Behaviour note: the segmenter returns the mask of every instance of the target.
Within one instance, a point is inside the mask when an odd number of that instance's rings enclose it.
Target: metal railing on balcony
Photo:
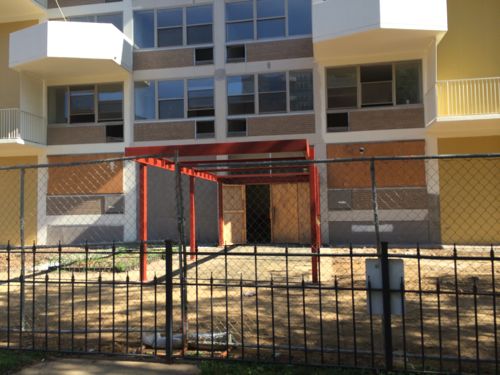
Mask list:
[[[7,109],[0,109],[0,139],[4,140],[8,139],[13,140],[17,139],[33,143],[44,145],[46,144],[47,130],[44,118],[16,108],[9,108]]]
[[[485,115],[500,114],[500,77],[489,77],[491,78],[469,79],[438,81],[437,85],[438,116],[454,116]]]

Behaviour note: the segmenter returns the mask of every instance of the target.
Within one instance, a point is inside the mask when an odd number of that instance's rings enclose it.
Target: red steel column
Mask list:
[[[219,246],[223,246],[224,244],[224,237],[223,228],[224,224],[223,213],[223,187],[222,183],[218,182],[218,215],[219,237]]]
[[[143,248],[140,255],[140,278],[142,282],[147,282],[147,246],[146,242],[148,238],[148,188],[147,165],[140,165],[139,188],[139,233],[140,239],[143,243]]]
[[[316,167],[313,163],[309,167],[309,177],[310,199],[311,238],[311,251],[313,254],[317,253],[319,248],[318,237],[318,227],[317,223],[318,217],[317,181],[316,176]],[[313,255],[312,260],[312,280],[314,283],[318,283],[318,257]],[[313,148],[311,148],[310,155],[310,160],[314,160],[315,154]]]
[[[191,185],[189,185],[190,189],[190,248],[191,260],[195,259],[196,245],[196,221],[195,198],[195,176],[190,176],[189,180]]]

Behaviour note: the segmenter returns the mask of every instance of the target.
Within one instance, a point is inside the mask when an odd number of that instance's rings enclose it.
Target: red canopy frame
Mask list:
[[[246,154],[251,155],[266,153],[298,152],[303,153],[303,157],[284,158],[253,158],[224,160],[225,168],[217,168],[218,160],[189,161],[181,162],[180,173],[189,177],[190,233],[190,247],[191,259],[194,259],[197,247],[196,238],[195,197],[195,179],[200,179],[214,182],[218,184],[218,204],[219,246],[224,244],[223,234],[222,195],[222,184],[267,184],[289,182],[309,182],[310,190],[311,234],[311,250],[313,254],[318,253],[321,243],[320,216],[320,200],[319,177],[317,166],[313,164],[304,165],[304,167],[279,165],[274,166],[265,166],[231,167],[226,165],[249,162],[256,162],[294,160],[314,160],[314,148],[310,146],[307,140],[280,140],[276,141],[235,142],[165,146],[141,147],[130,147],[125,149],[125,157],[138,157],[135,161],[140,164],[139,193],[139,230],[140,238],[144,243],[144,248],[141,253],[140,277],[142,282],[147,282],[147,245],[148,235],[147,231],[148,221],[147,192],[148,178],[147,167],[154,167],[170,171],[175,171],[175,162],[167,158],[174,156],[181,157],[191,157]],[[313,282],[318,282],[318,265],[319,257],[312,255],[312,276]],[[217,175],[217,172],[234,172],[237,171],[248,171],[252,173],[237,175]],[[199,165],[215,164],[213,168],[197,169]],[[270,170],[271,174],[264,174],[261,170]],[[303,171],[293,171],[295,167]]]

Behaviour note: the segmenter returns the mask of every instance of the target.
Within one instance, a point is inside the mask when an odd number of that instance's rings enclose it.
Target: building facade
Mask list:
[[[0,6],[0,165],[77,162],[122,156],[127,147],[302,139],[314,146],[316,159],[365,156],[393,156],[500,152],[500,28],[500,2],[491,0],[221,0],[6,0]],[[32,172],[26,223],[26,240],[42,243],[60,241],[71,243],[90,238],[104,238],[126,241],[138,239],[135,217],[137,209],[136,186],[126,182],[138,179],[135,166],[119,162],[98,167],[90,165],[73,172]],[[499,238],[485,238],[478,227],[457,221],[458,209],[465,222],[476,214],[464,211],[450,202],[476,202],[465,190],[455,191],[446,180],[466,172],[452,162],[439,167],[439,178],[430,176],[427,163],[413,162],[411,176],[396,181],[390,173],[382,173],[379,189],[388,196],[396,189],[402,200],[381,208],[389,242],[453,242],[458,227],[469,227],[463,242],[499,242]],[[350,179],[342,166],[329,165],[323,172],[320,187],[327,213],[322,215],[322,235],[324,243],[343,243],[365,235],[358,229],[368,225],[366,196],[370,188],[365,178],[351,178],[364,170],[349,170]],[[170,236],[168,221],[175,232],[173,208],[154,204],[156,215],[161,218],[162,226],[149,228],[155,237]],[[493,222],[498,208],[491,208],[491,192],[499,194],[497,179],[483,179],[486,210],[492,210]],[[98,169],[105,182],[81,188],[77,183]],[[1,180],[5,198],[20,189],[15,175],[11,183]],[[17,225],[2,231],[0,242],[19,239]],[[208,242],[216,240],[217,228],[207,224],[200,235]],[[14,216],[19,207],[0,199],[1,210]],[[150,184],[170,184],[152,173]]]

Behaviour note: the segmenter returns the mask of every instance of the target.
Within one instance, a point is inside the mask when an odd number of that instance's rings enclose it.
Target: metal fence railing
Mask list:
[[[309,161],[294,158],[259,161],[178,161],[175,155],[137,158],[83,156],[51,156],[47,165],[0,167],[0,305],[0,347],[68,352],[109,353],[176,358],[219,358],[406,371],[498,373],[497,289],[500,269],[498,263],[500,154],[435,156],[369,157]]]

